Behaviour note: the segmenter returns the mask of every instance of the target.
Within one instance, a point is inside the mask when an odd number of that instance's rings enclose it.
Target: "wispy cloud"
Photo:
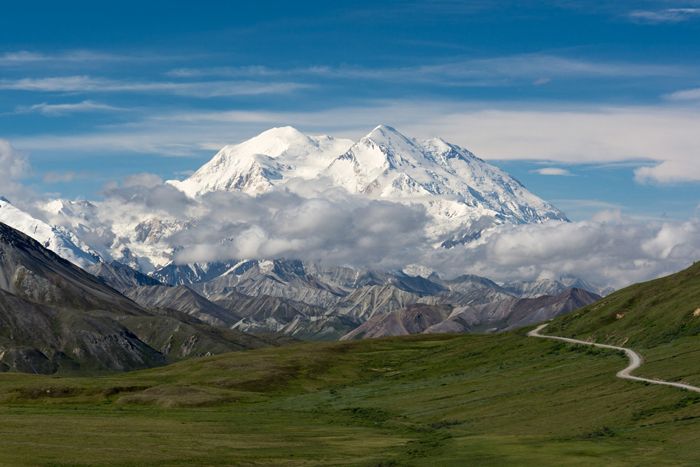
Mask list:
[[[633,22],[649,24],[668,23],[677,23],[690,20],[697,18],[700,18],[700,8],[672,8],[670,9],[666,9],[654,11],[640,10],[633,11],[628,14],[628,18]]]
[[[123,111],[128,109],[120,108],[87,100],[78,103],[70,104],[53,104],[43,103],[30,106],[21,106],[16,109],[16,113],[26,113],[37,112],[47,116],[59,116],[73,113],[111,111]]]
[[[581,59],[564,57],[548,54],[525,54],[520,55],[481,59],[454,60],[447,62],[400,68],[370,68],[348,65],[339,67],[321,66],[303,68],[277,69],[260,66],[244,67],[182,68],[167,72],[169,76],[183,78],[219,77],[236,78],[265,78],[285,76],[302,76],[339,80],[358,79],[384,81],[400,83],[419,83],[452,86],[504,86],[520,84],[524,81],[537,85],[547,84],[554,77],[581,78],[644,77],[666,77],[691,75],[693,71],[680,66],[661,65],[618,62],[599,62]]]
[[[534,173],[539,173],[540,175],[555,176],[574,176],[571,172],[565,169],[561,168],[552,167],[548,167],[531,171]]]
[[[52,53],[25,50],[11,51],[0,53],[0,67],[11,68],[18,68],[57,67],[99,66],[110,63],[129,62],[146,62],[179,60],[193,58],[193,56],[188,56],[165,54],[156,54],[147,52],[132,54],[117,54],[96,50],[79,49],[75,50],[69,50]]]
[[[43,92],[75,92],[79,93],[96,92],[139,92],[160,93],[203,98],[242,95],[283,94],[311,87],[311,85],[290,82],[264,83],[249,81],[221,81],[181,83],[177,82],[142,82],[113,80],[86,76],[71,76],[33,79],[27,78],[16,80],[0,79],[0,90],[9,90]]]
[[[14,52],[6,52],[0,55],[0,66],[13,66],[31,64],[63,63],[100,62],[109,62],[131,60],[135,57],[124,56],[87,50],[74,50],[52,55],[39,52],[22,50]]]

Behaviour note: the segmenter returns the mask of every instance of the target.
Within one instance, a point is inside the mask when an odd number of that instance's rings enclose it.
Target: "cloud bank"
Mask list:
[[[430,221],[421,205],[406,205],[351,195],[340,189],[319,193],[317,197],[306,198],[287,192],[270,192],[254,198],[242,193],[213,192],[194,200],[187,198],[170,185],[160,183],[157,177],[142,173],[122,183],[104,188],[107,199],[99,209],[110,210],[110,215],[132,216],[136,219],[159,216],[172,224],[187,225],[186,229],[176,230],[163,240],[175,246],[175,262],[182,263],[251,259],[291,258],[319,261],[327,264],[393,270],[414,264],[430,267],[446,277],[475,273],[499,281],[556,278],[565,274],[572,274],[603,286],[621,287],[681,270],[700,258],[700,221],[696,218],[681,222],[641,222],[624,216],[617,210],[605,210],[584,221],[569,223],[552,221],[544,224],[505,225],[489,229],[477,240],[448,250],[427,245],[425,231]]]

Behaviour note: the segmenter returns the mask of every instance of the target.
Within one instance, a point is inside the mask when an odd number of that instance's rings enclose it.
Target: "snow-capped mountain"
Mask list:
[[[227,227],[219,232],[218,210],[221,202],[251,202],[262,193],[283,192],[285,202],[292,206],[309,200],[330,198],[339,206],[363,206],[381,199],[381,210],[393,203],[411,206],[422,217],[410,227],[416,229],[417,248],[448,247],[469,242],[499,224],[524,224],[567,219],[555,207],[531,193],[513,177],[480,159],[467,150],[439,139],[419,140],[407,137],[392,128],[380,125],[357,142],[325,136],[308,136],[290,127],[274,128],[240,144],[226,146],[189,178],[183,181],[169,181],[160,191],[149,194],[148,187],[127,188],[113,198],[92,202],[81,200],[53,200],[42,206],[44,223],[8,205],[0,219],[36,238],[66,258],[80,265],[90,265],[99,260],[107,262],[118,261],[144,273],[153,274],[170,283],[191,283],[216,274],[245,258],[217,257],[221,262],[178,266],[171,262],[177,253],[204,239],[207,248],[235,240],[237,226],[250,222],[249,234],[255,239],[271,234],[275,245],[285,245],[283,217],[275,218],[278,205],[262,207],[260,217],[254,211],[248,219],[226,218]],[[150,195],[158,203],[177,192],[173,187],[184,193],[176,208],[155,209],[150,206]],[[406,276],[431,276],[432,272],[415,265],[403,272]],[[204,195],[216,191],[229,191],[251,196],[211,197]]]
[[[100,255],[83,242],[72,232],[64,227],[50,225],[17,208],[4,197],[0,197],[0,222],[20,231],[37,241],[43,246],[76,265],[85,268],[100,261]]]
[[[192,197],[211,191],[240,191],[251,195],[255,195],[269,190],[274,186],[283,184],[292,178],[311,179],[315,177],[353,144],[351,140],[337,139],[327,136],[308,136],[291,127],[271,129],[241,144],[225,146],[214,158],[186,180],[168,182]]]
[[[562,212],[530,192],[512,176],[476,157],[471,152],[437,138],[423,141],[406,137],[391,127],[380,125],[356,143],[326,136],[315,137],[307,136],[290,127],[269,130],[246,142],[226,147],[187,180],[167,182],[193,197],[215,190],[240,191],[254,196],[280,187],[297,193],[300,187],[293,180],[306,180],[302,186],[306,194],[310,186],[317,187],[320,192],[327,188],[343,188],[352,195],[376,198],[407,204],[419,203],[425,206],[433,221],[427,234],[430,239],[448,247],[479,235],[480,231],[493,225],[508,223],[539,223],[549,220],[567,220]]]

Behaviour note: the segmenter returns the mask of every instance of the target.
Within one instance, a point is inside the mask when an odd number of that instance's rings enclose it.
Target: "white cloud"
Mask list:
[[[541,175],[556,176],[573,176],[572,173],[565,169],[552,167],[545,168],[539,169],[532,171]]]
[[[448,277],[471,273],[499,280],[528,280],[572,274],[601,285],[620,287],[672,273],[684,268],[700,258],[700,220],[694,219],[684,222],[641,222],[624,216],[616,209],[598,212],[589,220],[570,223],[552,221],[544,224],[506,225],[487,231],[479,240],[449,250],[426,248],[425,230],[430,221],[421,207],[355,197],[336,192],[333,197],[304,198],[288,193],[271,192],[254,198],[239,193],[213,192],[195,201],[183,197],[176,203],[170,191],[167,196],[154,197],[154,192],[172,187],[159,185],[145,191],[141,188],[123,189],[118,196],[127,204],[117,210],[132,213],[140,210],[134,203],[149,203],[150,209],[163,209],[180,216],[182,221],[198,218],[190,228],[175,234],[167,240],[178,248],[176,261],[191,262],[247,258],[267,259],[277,257],[307,259],[331,264],[392,270],[411,264],[419,264],[433,269]]]
[[[552,82],[550,78],[543,78],[545,77],[538,79],[532,83],[536,86],[547,84],[546,83]]]
[[[680,182],[691,182],[700,180],[700,167],[698,162],[700,158],[700,148],[696,153],[695,157],[691,157],[686,160],[681,159],[675,160],[667,160],[653,166],[646,166],[634,169],[635,179],[638,183],[651,183],[672,184]]]
[[[700,17],[700,8],[672,8],[668,9],[654,11],[640,10],[634,11],[628,14],[628,18],[635,22],[651,24],[666,23],[676,23],[686,21]]]

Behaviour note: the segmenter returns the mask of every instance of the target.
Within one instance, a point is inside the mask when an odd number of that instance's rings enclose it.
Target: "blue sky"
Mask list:
[[[239,142],[273,126],[292,125],[307,133],[359,138],[381,122],[413,137],[440,137],[463,146],[516,176],[535,193],[560,207],[573,219],[585,219],[601,209],[617,209],[634,217],[686,219],[696,216],[700,195],[700,46],[700,1],[597,2],[593,1],[503,2],[437,0],[416,2],[211,2],[14,2],[4,5],[0,17],[0,137],[29,156],[33,172],[23,181],[39,191],[69,197],[97,198],[104,182],[147,171],[166,179],[181,178],[209,159],[224,144]]]

